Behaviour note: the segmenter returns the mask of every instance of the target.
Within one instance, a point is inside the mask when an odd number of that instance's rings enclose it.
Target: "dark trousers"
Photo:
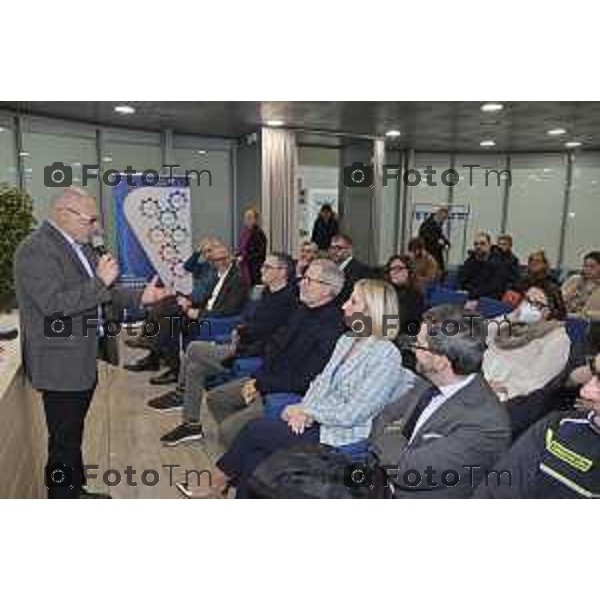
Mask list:
[[[85,419],[95,390],[95,385],[93,389],[82,391],[44,391],[42,395],[48,432],[48,460],[46,468],[46,484],[48,488],[48,497],[52,499],[65,498],[78,498],[81,486],[85,484],[85,479],[81,447],[82,443]],[[65,481],[61,484],[56,484],[61,478],[60,471],[65,470]],[[62,464],[67,468],[61,468],[57,466]],[[52,473],[56,474],[52,482]]]
[[[285,421],[260,418],[247,424],[233,442],[229,449],[216,464],[230,479],[232,484],[236,486],[236,498],[248,498],[248,480],[259,463],[278,450],[301,444],[319,444],[319,429],[317,425],[307,429],[301,434],[294,434]]]

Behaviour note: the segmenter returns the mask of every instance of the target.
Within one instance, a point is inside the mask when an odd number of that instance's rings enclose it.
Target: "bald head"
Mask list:
[[[53,200],[50,213],[52,221],[74,239],[80,243],[89,243],[99,224],[99,215],[96,199],[84,190],[74,187],[69,187]]]

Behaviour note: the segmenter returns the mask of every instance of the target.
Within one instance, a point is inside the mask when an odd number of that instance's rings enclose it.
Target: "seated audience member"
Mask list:
[[[160,440],[167,445],[176,445],[183,442],[200,439],[204,436],[200,416],[201,403],[205,390],[206,377],[227,372],[223,362],[245,356],[259,356],[263,354],[267,341],[276,331],[285,326],[297,306],[297,300],[294,288],[289,281],[292,268],[291,258],[286,254],[273,253],[268,255],[261,268],[262,278],[265,288],[256,308],[248,320],[235,329],[230,343],[218,344],[208,341],[193,341],[189,343],[180,371],[177,389],[149,401],[150,407],[162,412],[169,412],[183,407],[183,423],[163,436]]]
[[[297,279],[300,279],[304,274],[311,262],[317,258],[318,248],[315,242],[306,241],[301,244],[297,261],[295,261],[295,274]]]
[[[239,268],[230,251],[226,246],[212,246],[211,255],[211,260],[217,272],[218,279],[209,296],[201,306],[194,306],[187,297],[178,297],[178,303],[185,320],[184,329],[188,329],[190,334],[194,333],[194,327],[198,332],[201,325],[200,320],[212,317],[224,317],[239,314],[242,310],[248,298],[248,288],[241,275]],[[175,320],[172,327],[162,325],[158,337],[161,348],[168,345],[174,346],[178,359],[177,364],[171,367],[164,373],[150,380],[154,384],[165,385],[177,382],[180,367],[179,354],[181,331],[181,321]]]
[[[400,334],[407,334],[416,335],[419,331],[423,313],[425,309],[425,303],[423,295],[416,285],[414,272],[412,262],[408,256],[398,255],[394,255],[389,259],[384,268],[386,278],[396,291],[398,303],[400,320]]]
[[[499,317],[488,322],[488,348],[485,353],[483,363],[483,375],[502,401],[527,395],[534,391],[542,388],[562,373],[566,368],[569,358],[571,343],[564,326],[565,310],[559,287],[530,287],[526,292],[523,300],[517,309],[505,317]]]
[[[576,405],[580,411],[551,414],[530,427],[516,442],[507,454],[498,461],[493,470],[500,474],[492,475],[480,484],[475,494],[475,498],[569,498],[573,499],[600,498],[600,354],[592,362],[593,376],[583,387]]]
[[[502,300],[514,307],[518,306],[522,299],[524,294],[529,287],[559,286],[559,283],[551,273],[551,267],[544,250],[538,250],[533,252],[529,255],[526,272],[516,281],[506,293]]]
[[[311,263],[300,284],[300,305],[290,317],[287,325],[269,338],[263,356],[263,364],[251,378],[241,378],[213,389],[207,395],[207,405],[212,415],[219,425],[219,432],[222,443],[227,447],[247,421],[263,415],[263,398],[269,393],[289,393],[304,395],[312,379],[323,370],[333,351],[337,340],[345,328],[341,312],[335,301],[343,286],[343,276],[335,264],[325,259],[317,259]]]
[[[314,223],[311,240],[315,243],[320,251],[328,251],[330,247],[333,238],[338,234],[339,226],[338,220],[330,204],[323,204],[321,208],[318,216]]]
[[[471,301],[484,297],[499,299],[505,294],[508,285],[507,274],[502,258],[498,258],[498,254],[491,251],[491,239],[488,233],[484,232],[477,234],[474,243],[474,249],[460,268],[458,274],[458,285],[460,289],[467,291]]]
[[[505,272],[504,276],[506,281],[507,288],[512,288],[520,278],[520,265],[518,257],[512,252],[513,242],[512,236],[506,234],[502,234],[498,236],[496,245],[492,247],[492,251],[501,261],[504,264]]]
[[[194,306],[202,306],[208,299],[212,291],[218,280],[218,273],[211,259],[212,248],[220,245],[220,242],[214,238],[205,238],[200,241],[198,247],[183,265],[184,270],[192,274],[193,287],[191,295],[191,301]]]
[[[351,295],[354,285],[358,280],[368,278],[372,276],[371,268],[353,257],[353,244],[350,236],[339,234],[333,237],[329,250],[330,259],[334,262],[343,273],[345,278],[344,286],[337,301],[340,306],[346,302]]]
[[[236,438],[230,448],[217,463],[217,468],[213,470],[212,487],[198,492],[198,497],[211,497],[223,495],[230,484],[237,487],[237,497],[247,497],[247,480],[258,464],[277,450],[301,444],[325,444],[341,450],[366,441],[370,433],[373,418],[398,395],[407,392],[414,382],[414,375],[402,367],[399,351],[391,340],[397,335],[398,327],[385,327],[384,315],[398,313],[396,294],[387,282],[375,280],[362,280],[356,283],[350,298],[343,306],[344,316],[350,322],[358,312],[371,318],[372,325],[369,335],[357,337],[344,333],[338,338],[333,354],[321,373],[315,377],[300,403],[291,405],[284,409],[279,420],[263,418],[248,423]],[[181,491],[189,494],[184,485]]]
[[[423,293],[429,284],[439,281],[442,272],[435,258],[425,250],[424,241],[420,238],[412,238],[408,244],[408,254],[414,265],[414,270],[416,285]]]
[[[593,251],[585,255],[581,274],[569,277],[562,286],[562,292],[568,314],[578,317],[594,320],[600,320],[600,251]]]
[[[395,471],[391,473],[394,498],[458,498],[469,497],[482,476],[483,470],[491,468],[510,445],[511,429],[507,412],[481,374],[481,367],[485,345],[485,333],[482,320],[469,317],[459,307],[443,305],[429,310],[419,333],[415,347],[417,370],[423,377],[413,389],[387,406],[374,422],[371,438],[371,450],[379,465],[393,465]],[[457,471],[459,479],[453,476],[449,486],[442,482],[443,471]],[[419,473],[421,481],[404,475],[411,469]],[[470,474],[466,465],[479,465]],[[444,335],[444,328],[456,334]]]

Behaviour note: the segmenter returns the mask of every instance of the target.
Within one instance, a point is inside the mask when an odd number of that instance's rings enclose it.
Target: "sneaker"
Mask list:
[[[204,434],[201,423],[183,423],[171,431],[161,437],[160,439],[163,444],[167,446],[175,446],[181,443],[204,439]]]
[[[176,391],[172,391],[150,400],[147,404],[150,407],[161,412],[172,412],[180,410],[183,406],[183,400],[180,394]]]

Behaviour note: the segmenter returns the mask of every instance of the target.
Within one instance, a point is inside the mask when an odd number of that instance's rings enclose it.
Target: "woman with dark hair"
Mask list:
[[[326,251],[330,248],[332,238],[338,234],[339,227],[337,218],[330,204],[323,204],[317,218],[314,223],[311,240],[317,244],[319,250]]]
[[[250,286],[258,285],[261,280],[261,268],[266,258],[267,244],[267,239],[263,231],[258,224],[259,219],[259,215],[257,210],[253,208],[247,208],[244,214],[244,225],[240,233],[238,251],[238,260],[244,281]]]
[[[502,300],[515,308],[520,304],[527,289],[534,286],[542,286],[549,285],[558,287],[559,283],[555,277],[551,274],[551,266],[544,250],[540,249],[529,254],[526,271],[504,295]]]
[[[562,290],[563,297],[566,304],[568,313],[578,317],[586,318],[592,320],[600,320],[600,251],[594,251],[587,253],[584,257],[581,274],[572,275],[563,285]]]
[[[398,300],[400,320],[400,334],[417,335],[419,330],[425,308],[425,301],[423,295],[417,286],[415,277],[414,266],[409,256],[405,255],[393,255],[387,262],[384,268],[384,274],[385,278],[394,288],[396,292]]]
[[[504,317],[498,317],[488,322],[488,348],[484,354],[483,371],[485,377],[502,401],[525,396],[544,387],[563,372],[569,359],[571,343],[565,328],[566,309],[559,288],[551,284],[542,284],[525,290],[523,299],[516,310]]]

